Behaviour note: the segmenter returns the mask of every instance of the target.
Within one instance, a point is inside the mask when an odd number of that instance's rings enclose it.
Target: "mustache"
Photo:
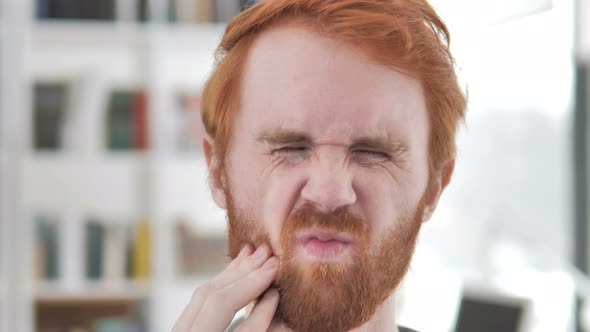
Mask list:
[[[292,238],[298,230],[311,229],[323,231],[338,232],[348,233],[356,238],[366,237],[370,232],[370,224],[361,216],[353,212],[347,207],[342,207],[335,210],[333,212],[327,213],[320,211],[312,204],[307,203],[299,208],[284,222],[282,233],[282,237]]]

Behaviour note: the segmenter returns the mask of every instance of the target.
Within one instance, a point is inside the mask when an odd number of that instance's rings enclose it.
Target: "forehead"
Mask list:
[[[359,50],[344,42],[323,36],[309,29],[293,25],[284,25],[269,29],[260,35],[253,44],[244,68],[241,105],[238,117],[253,135],[263,130],[283,129],[308,132],[311,136],[320,139],[346,139],[359,134],[368,133],[389,137],[404,137],[421,143],[428,135],[428,123],[422,87],[418,80],[370,60]]]

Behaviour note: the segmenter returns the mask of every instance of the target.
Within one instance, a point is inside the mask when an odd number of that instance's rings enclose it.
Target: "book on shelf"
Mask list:
[[[109,150],[129,150],[133,149],[144,150],[148,148],[149,129],[148,124],[148,98],[147,93],[143,90],[134,91],[124,90],[116,90],[111,93],[108,105],[107,116],[107,145]]]
[[[86,223],[86,257],[85,261],[86,279],[96,281],[103,281],[109,284],[114,284],[129,280],[144,280],[149,278],[151,265],[151,237],[150,224],[144,220],[132,225],[100,221],[96,220],[91,220]]]
[[[137,8],[137,20],[140,22],[147,22],[149,19],[150,14],[149,11],[149,5],[148,0],[136,0]]]
[[[62,148],[63,119],[66,115],[68,100],[68,87],[66,83],[62,82],[36,82],[33,88],[33,136],[34,148],[38,150],[56,150]]]
[[[116,283],[125,280],[126,251],[125,253],[126,246],[125,227],[115,224],[109,224],[105,226],[105,241],[103,257],[104,257],[104,279],[109,283]]]
[[[60,276],[60,270],[59,253],[60,249],[59,224],[59,220],[46,216],[38,216],[34,219],[35,223],[35,240],[34,263],[33,271],[34,275],[37,280],[57,280]]]
[[[195,22],[212,22],[216,21],[215,18],[215,5],[214,0],[193,0],[197,2],[195,2]]]
[[[124,150],[131,149],[133,137],[132,128],[132,96],[130,92],[126,91],[112,91],[107,112],[107,128],[108,148],[111,150]]]
[[[103,259],[105,231],[105,226],[99,222],[93,220],[86,223],[86,277],[90,280],[98,280],[103,278]]]
[[[132,111],[133,121],[133,147],[140,150],[144,150],[148,148],[149,131],[148,122],[148,98],[147,94],[143,89],[134,93],[133,98],[133,107]]]
[[[151,274],[151,228],[149,222],[143,220],[138,223],[136,227],[133,247],[132,262],[132,279],[144,280],[149,278]]]
[[[36,0],[37,10],[37,17],[40,19],[70,19],[93,20],[114,20],[115,16],[115,0],[102,0],[98,1],[92,0]]]

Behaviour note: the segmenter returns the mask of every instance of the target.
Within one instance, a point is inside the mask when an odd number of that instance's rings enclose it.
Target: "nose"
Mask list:
[[[347,169],[346,164],[341,158],[325,158],[314,160],[309,169],[309,176],[307,181],[301,192],[301,196],[304,202],[313,204],[320,211],[326,213],[330,213],[341,207],[351,205],[356,202],[356,194],[353,185],[351,172]]]

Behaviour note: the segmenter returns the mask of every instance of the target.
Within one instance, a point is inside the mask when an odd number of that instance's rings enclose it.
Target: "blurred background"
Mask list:
[[[221,270],[226,262],[225,214],[214,206],[208,192],[205,166],[199,143],[203,132],[199,116],[200,91],[213,65],[213,52],[227,21],[248,5],[245,0],[0,0],[0,331],[100,331],[169,331],[196,287]],[[398,292],[398,322],[423,332],[453,331],[470,332],[590,331],[590,297],[588,225],[588,118],[590,103],[590,3],[585,0],[431,0],[450,27],[460,78],[470,97],[467,124],[459,135],[456,174],[433,219],[425,224],[410,272]]]

